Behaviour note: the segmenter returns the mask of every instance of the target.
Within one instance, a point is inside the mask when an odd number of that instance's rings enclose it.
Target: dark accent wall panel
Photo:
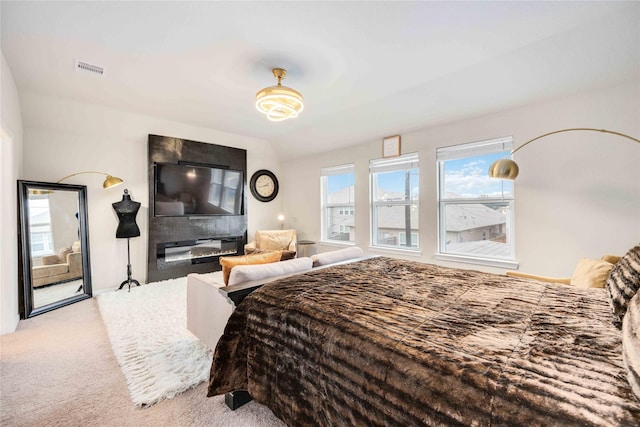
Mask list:
[[[246,150],[242,149],[165,136],[149,135],[148,150],[149,216],[147,272],[147,281],[152,282],[185,276],[189,273],[203,273],[220,270],[220,265],[216,258],[213,262],[182,265],[170,268],[158,267],[157,252],[158,245],[170,242],[204,239],[227,238],[239,238],[238,246],[243,254],[243,247],[247,237],[247,181]],[[243,215],[229,215],[182,217],[154,217],[154,163],[176,163],[180,162],[219,166],[243,171]]]

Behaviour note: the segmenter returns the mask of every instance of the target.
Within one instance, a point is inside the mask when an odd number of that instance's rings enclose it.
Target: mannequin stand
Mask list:
[[[132,278],[132,274],[130,260],[130,255],[129,238],[127,238],[127,250],[128,254],[127,275],[127,280],[123,281],[118,289],[118,290],[122,289],[125,285],[128,285],[128,291],[130,292],[131,285],[134,284],[137,286],[140,286],[140,284],[137,280],[133,279]]]

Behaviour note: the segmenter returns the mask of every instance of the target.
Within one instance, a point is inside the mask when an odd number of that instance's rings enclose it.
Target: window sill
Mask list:
[[[369,246],[369,251],[373,252],[382,253],[395,254],[399,254],[407,256],[420,257],[422,256],[422,251],[418,250],[407,249],[393,248],[385,247]]]
[[[334,241],[333,241],[320,241],[319,244],[329,246],[342,247],[355,246],[355,242]]]
[[[519,263],[515,260],[504,260],[481,258],[458,255],[435,253],[434,258],[439,260],[456,262],[473,264],[486,266],[493,267],[510,269],[514,270],[518,269]]]

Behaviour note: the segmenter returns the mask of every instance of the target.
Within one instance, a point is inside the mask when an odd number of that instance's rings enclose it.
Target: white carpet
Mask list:
[[[186,328],[186,278],[180,278],[133,287],[129,293],[126,288],[98,296],[97,300],[113,350],[127,382],[133,404],[142,407],[152,405],[164,399],[168,399],[208,379],[213,353]]]

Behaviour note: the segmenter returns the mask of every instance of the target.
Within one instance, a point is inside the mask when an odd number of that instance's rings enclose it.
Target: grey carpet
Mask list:
[[[267,408],[254,402],[232,412],[224,404],[222,396],[206,398],[206,383],[146,409],[136,409],[130,398],[125,381],[111,348],[95,299],[90,299],[29,319],[20,321],[16,332],[0,336],[0,426],[131,426],[150,425],[161,426],[280,427],[285,426]]]

